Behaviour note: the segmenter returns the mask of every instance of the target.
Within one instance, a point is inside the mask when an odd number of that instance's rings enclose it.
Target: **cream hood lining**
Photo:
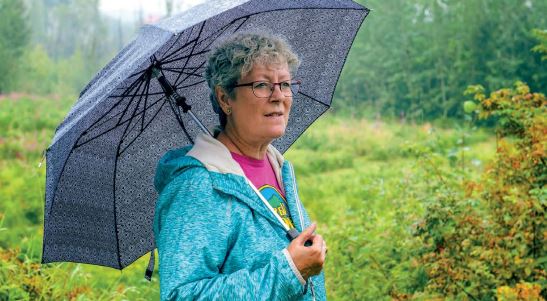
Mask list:
[[[245,174],[240,166],[232,157],[228,148],[215,138],[207,134],[201,133],[196,138],[194,145],[186,155],[194,158],[199,161],[210,171],[227,174],[230,173],[245,177]],[[275,147],[270,144],[267,150],[267,154],[268,158],[271,163],[278,181],[278,182],[284,191],[281,174],[281,169],[284,162],[284,157]]]

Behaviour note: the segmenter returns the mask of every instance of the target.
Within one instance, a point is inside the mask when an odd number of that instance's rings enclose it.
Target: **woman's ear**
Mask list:
[[[228,101],[229,97],[227,93],[225,92],[223,88],[218,85],[215,88],[215,94],[218,102],[221,107],[224,108],[229,107],[229,103]]]

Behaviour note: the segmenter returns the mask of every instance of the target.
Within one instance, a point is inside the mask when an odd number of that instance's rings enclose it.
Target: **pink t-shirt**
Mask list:
[[[274,209],[281,217],[290,228],[295,228],[288,210],[288,205],[283,192],[278,182],[272,166],[267,156],[261,160],[249,157],[232,152],[231,153],[232,157],[242,168],[246,176],[257,188]]]

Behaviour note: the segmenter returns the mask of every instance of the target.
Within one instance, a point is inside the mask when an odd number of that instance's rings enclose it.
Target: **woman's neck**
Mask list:
[[[239,136],[236,132],[228,129],[224,129],[217,137],[217,141],[218,140],[222,143],[232,152],[252,158],[261,160],[265,157],[269,143],[254,143],[246,141]]]

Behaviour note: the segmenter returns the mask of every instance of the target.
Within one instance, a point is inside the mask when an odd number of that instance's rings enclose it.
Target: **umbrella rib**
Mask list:
[[[104,132],[97,135],[79,144],[75,145],[75,148],[79,147],[92,141],[113,130],[117,128],[118,127],[112,127]],[[146,110],[154,106],[158,103],[163,100],[165,100],[165,98],[160,98],[160,99],[154,102],[148,107],[143,109],[144,110],[140,112],[135,115],[139,115],[143,113],[145,109]],[[125,124],[131,120],[127,120],[123,122],[122,123],[121,125]]]
[[[195,86],[206,82],[204,79],[203,81],[201,81],[194,83],[182,86],[177,86],[177,89],[181,89]]]
[[[73,154],[74,150],[83,144],[89,142],[89,140],[83,143],[78,144],[78,142],[88,130],[82,132],[71,148],[69,153],[66,159],[63,163],[63,165],[60,172],[59,179],[63,174],[70,156]],[[56,193],[60,183],[56,183],[53,189],[54,191],[52,195],[51,202],[49,209],[47,214],[50,215],[54,205]],[[105,116],[116,107],[120,103],[116,103],[113,107],[108,110],[105,114],[103,114],[101,118]],[[138,79],[132,84],[128,90],[135,86]],[[92,124],[88,129],[98,122],[98,120]],[[118,262],[121,268],[120,258],[118,258]],[[116,238],[118,242],[117,228],[116,231]],[[115,128],[112,128],[106,132],[109,132]],[[118,255],[119,253],[119,242],[118,244]],[[117,157],[115,161],[117,165]],[[115,175],[114,180],[115,182]],[[103,134],[99,135],[100,136]],[[99,136],[95,137],[96,138]]]
[[[206,47],[208,47],[224,32],[232,25],[238,21],[243,20],[243,21],[233,32],[237,32],[241,27],[246,22],[253,16],[276,11],[294,10],[294,8],[287,8],[283,9],[278,9],[254,13],[244,16],[238,18],[233,20],[227,24],[222,27],[218,32],[207,37],[196,43],[194,47],[198,45],[207,40],[216,34],[218,36]],[[299,8],[302,10],[357,10],[359,11],[363,10],[368,11],[367,9],[357,8]],[[168,59],[161,63],[170,63],[178,59],[171,60],[171,56],[175,54],[189,44],[195,42],[196,38],[180,47],[167,56],[162,59]],[[205,23],[204,21],[197,39],[199,39]],[[187,58],[185,57],[181,57],[180,59]],[[193,32],[193,27],[191,28],[192,32]],[[195,54],[201,54],[200,52]]]
[[[199,38],[205,26],[205,20],[202,24],[197,38],[192,40],[171,53],[163,58],[162,65],[171,63],[175,61],[186,59],[183,68],[177,68],[183,70],[187,69],[187,65],[191,57],[208,52],[210,51],[209,47],[226,31],[228,30],[230,26],[240,20],[243,20],[234,31],[235,33],[248,19],[247,17],[243,17],[232,21],[224,26],[217,32],[201,40]],[[189,43],[194,43],[193,44],[189,54],[185,56],[180,57],[176,58],[175,54],[182,49],[188,46]],[[195,48],[199,45],[208,40],[212,40],[203,48],[207,50],[194,53]],[[175,81],[175,86],[180,80],[182,74],[193,75],[203,77],[198,75],[179,72],[176,80]],[[204,64],[203,62],[198,69],[201,69]],[[186,76],[183,81],[187,80],[189,76]],[[175,72],[177,71],[171,70],[167,69],[164,69]],[[192,27],[192,33],[194,27]],[[210,38],[215,37],[212,39]]]
[[[187,38],[183,45],[172,52],[164,56],[164,59],[169,59],[178,52],[187,46],[194,42],[195,38],[191,41],[189,41],[189,40],[192,35],[195,26],[192,26],[190,29],[190,33],[189,33]],[[182,35],[183,34],[179,34],[177,38],[169,48],[166,52],[166,53],[170,51],[176,44]]]
[[[238,26],[234,31],[235,32],[236,32],[249,20],[249,16],[244,16],[246,17],[238,18],[239,19],[244,19],[242,23],[239,25]],[[234,22],[235,24],[235,19]]]
[[[203,48],[207,48],[211,46],[222,34],[228,30],[230,26],[241,20],[243,20],[236,28],[232,33],[238,32],[236,31],[247,22],[249,18],[248,16],[244,16],[233,20],[227,24],[225,25],[215,33],[212,34],[202,39],[198,42],[196,43],[196,47],[206,41],[210,40],[212,41]]]
[[[175,81],[174,84],[174,86],[178,86],[177,85],[180,81],[179,82],[181,75],[182,77],[182,73],[179,73],[179,75]],[[191,75],[186,75],[182,80],[182,82],[186,81]],[[205,61],[203,61],[200,65],[199,69],[200,68],[202,68],[205,63]],[[190,85],[191,86],[194,84]],[[183,68],[184,70],[184,67]]]
[[[123,112],[117,114],[103,122],[100,125],[104,124],[108,121],[114,119],[114,116],[116,116],[120,114],[122,114],[122,115],[116,124],[116,125],[105,131],[81,143],[77,143],[94,125],[91,126],[86,130],[80,136],[76,141],[74,148],[80,147],[81,146],[104,135],[105,134],[110,132],[115,129],[119,126],[131,121],[131,119],[125,120],[127,121],[122,121],[125,114],[132,102],[132,100],[136,97],[132,96],[128,103]],[[121,102],[120,100],[115,106],[100,118],[102,118],[103,117]],[[142,86],[143,81],[139,81],[139,90],[141,85]]]
[[[181,38],[183,36],[182,34],[178,34],[177,37],[165,52],[166,53],[170,52],[177,43]],[[192,27],[184,44],[186,44],[188,43],[188,39],[190,38],[193,31],[193,27]],[[177,50],[174,51],[167,55],[165,56],[167,57],[174,54],[175,53],[179,51]]]
[[[127,105],[124,109],[122,114],[116,125],[117,126],[119,126],[123,120],[125,115],[127,112],[129,108],[136,96],[131,96],[130,100],[129,100]],[[142,86],[142,84],[146,81],[140,81],[138,86],[137,88],[137,92],[139,91]],[[120,101],[121,103],[121,100]]]
[[[195,50],[195,47],[199,45],[205,41],[216,35],[216,37],[204,48],[209,49],[206,52],[210,51],[209,47],[223,33],[228,29],[230,25],[232,25],[237,21],[241,19],[245,19],[236,29],[234,32],[238,30],[247,20],[249,18],[243,17],[236,19],[225,25],[217,32],[201,40],[199,38],[205,25],[205,20],[203,23],[199,33],[198,32],[198,37],[183,45],[174,51],[170,54],[162,58],[164,61],[161,63],[170,63],[177,60],[182,59],[187,57],[176,58],[172,60],[176,53],[186,47],[191,43],[194,43],[191,51]],[[201,54],[204,52],[198,52],[193,55]],[[192,27],[192,33],[194,27]],[[188,56],[192,56],[192,52],[191,54]]]
[[[234,24],[238,21],[243,20],[236,28],[232,33],[234,33],[238,31],[249,19],[249,17],[248,16],[244,16],[236,19],[232,21],[224,26],[216,33],[216,37],[207,45],[204,47],[206,48],[210,47],[222,34],[228,30],[230,26]],[[215,34],[212,34],[207,37],[196,43],[196,46],[212,38]]]
[[[170,62],[179,60],[179,58],[177,58],[177,55],[185,48],[196,43],[197,39],[198,38],[196,38],[189,41],[182,45],[171,53],[167,55],[162,58],[162,63],[165,61],[170,61]],[[185,57],[181,57],[180,59],[184,58]]]
[[[120,268],[122,268],[120,252],[119,240],[119,236],[117,224],[117,213],[116,190],[116,178],[119,158],[121,157],[120,149],[124,139],[127,135],[128,130],[131,124],[129,121],[123,132],[117,147],[116,153],[116,157],[114,162],[113,181],[113,190],[114,220],[114,224],[116,236],[116,242],[118,261]],[[132,114],[133,117],[130,120],[134,117],[139,105],[142,98],[139,98],[139,103],[136,104]],[[146,81],[147,85],[149,85],[149,81]],[[141,83],[138,88],[139,90],[142,83]],[[134,98],[132,96],[131,103]],[[126,109],[127,110],[128,106]]]
[[[177,58],[171,60],[163,61],[161,62],[162,66],[164,64],[172,63],[180,60],[187,59],[193,56],[193,55],[197,55],[206,53],[210,50],[207,50],[198,52],[188,55],[187,55]]]
[[[155,104],[162,100],[163,100],[163,102],[159,108],[149,121],[146,123],[145,128],[146,128],[151,124],[154,119],[159,113],[162,109],[165,104],[166,101],[168,101],[167,98],[163,97],[154,103]]]
[[[144,126],[144,122],[146,115],[146,111],[147,103],[150,87],[150,72],[147,77],[148,77],[147,80],[148,81],[145,94],[146,94],[145,99],[145,101],[143,107],[143,112],[141,122],[141,133],[143,130]]]
[[[198,77],[203,78],[203,76],[199,74],[195,73],[180,71],[177,70],[182,68],[161,68],[164,70],[172,72],[179,74],[184,74],[192,76],[194,76]]]
[[[226,25],[219,31],[215,34],[213,34],[195,43],[190,51],[190,54],[179,59],[188,58],[180,69],[185,70],[189,61],[190,57],[210,51],[209,47],[213,44],[215,40],[224,33],[228,29],[230,25],[234,24],[238,19],[245,19],[238,27],[239,29],[249,18],[239,18],[233,21]],[[215,35],[217,36],[209,43],[204,48],[209,50],[194,53],[195,47],[208,40]],[[172,70],[166,69],[170,71],[179,73],[174,83],[175,87],[179,83],[183,73],[188,75],[181,81],[187,80],[190,76],[196,74],[191,74],[183,72],[179,72]],[[191,41],[198,40],[200,36],[205,25],[205,21],[201,25],[200,31],[197,38]],[[205,63],[205,61],[200,64],[200,65],[197,69],[201,69]],[[173,61],[166,60],[161,64],[167,64]],[[193,86],[194,85],[188,85]]]
[[[231,25],[235,24],[238,20],[243,20],[234,31],[235,32],[250,18],[246,17],[241,17],[229,23],[224,26],[217,32],[197,42],[196,42],[201,34],[205,25],[205,21],[203,22],[198,34],[198,38],[192,40],[193,45],[190,51],[189,55],[174,59],[167,55],[168,60],[162,62],[162,64],[168,64],[174,61],[181,59],[186,59],[183,68],[176,68],[184,70],[187,69],[187,65],[190,57],[197,55],[210,51],[209,47],[226,31],[228,30]],[[204,77],[193,73],[180,72],[173,70],[170,68],[166,68],[163,70],[179,73],[174,83],[175,87],[180,81],[183,74],[188,75],[181,80],[186,81],[191,75],[202,77]],[[210,41],[204,48],[209,50],[194,53],[195,47],[209,40]],[[189,85],[181,87],[181,88],[194,86],[203,82],[198,83]],[[179,50],[187,46],[188,45],[184,45],[172,54],[175,54]],[[206,62],[202,62],[199,68],[196,69],[201,69]],[[193,32],[193,26],[192,29]]]
[[[131,97],[131,98],[128,102],[128,103],[123,112],[116,114],[117,115],[122,114],[122,115],[116,124],[116,125],[101,133],[81,143],[76,143],[75,148],[79,147],[108,133],[115,129],[119,126],[131,121],[132,119],[130,118],[125,121],[122,121],[125,114],[130,106],[132,102],[135,97]],[[90,127],[89,126],[88,130],[84,131],[82,135],[78,138],[77,142],[92,128]],[[109,118],[107,120],[111,120],[115,118],[113,117]],[[140,82],[139,89],[142,84],[144,82]],[[106,121],[100,124],[101,125],[106,123],[106,122]],[[138,106],[137,104],[136,109]],[[105,116],[104,114],[103,117]]]
[[[207,40],[216,34],[218,36],[206,47],[208,47],[224,32],[232,25],[238,21],[243,20],[243,21],[233,32],[237,32],[241,27],[246,22],[253,16],[271,12],[290,10],[294,10],[294,8],[286,8],[282,9],[277,9],[266,11],[258,12],[243,16],[233,20],[227,24],[222,27],[218,32],[209,36],[194,44],[193,48],[198,45]],[[182,49],[188,46],[188,44],[193,43],[198,39],[202,31],[206,21],[203,21],[198,38],[194,39],[183,45],[176,50],[171,53],[163,58],[165,61],[162,62],[162,64],[171,63],[180,59],[188,58],[187,56],[181,57],[178,59],[173,59],[172,61],[172,56]],[[355,10],[359,11],[363,10],[368,11],[367,9],[357,8],[299,8],[302,10]],[[199,52],[194,54],[195,55],[203,53],[204,52]],[[193,26],[191,29],[193,34]]]
[[[210,38],[215,34],[213,34],[205,38],[198,42],[199,38],[199,34],[200,35],[202,30],[200,28],[200,32],[196,38],[189,41],[188,40],[182,45],[178,48],[169,54],[164,56],[162,59],[168,61],[166,60],[171,60],[178,52],[192,43],[195,43],[195,45],[198,45],[204,41],[209,39]],[[218,36],[212,41],[215,41],[223,32],[227,30],[229,26],[242,19],[245,19],[236,29],[234,32],[238,30],[247,20],[249,18],[245,17],[240,17],[223,26],[216,34]],[[190,34],[187,39],[189,39],[194,30],[195,26],[194,26],[190,28]],[[172,48],[173,47],[175,43],[174,42],[170,48]],[[207,47],[211,45],[213,43],[211,42]]]
[[[205,52],[204,51],[198,52],[192,54],[196,46],[200,45],[204,42],[210,39],[216,35],[212,41],[203,48],[205,49],[209,49],[205,51],[206,52],[210,51],[209,47],[226,31],[228,30],[231,25],[244,18],[244,21],[233,31],[235,32],[249,19],[245,17],[240,18],[236,19],[225,25],[221,29],[215,33],[210,35],[203,39],[199,40],[199,36],[200,36],[205,25],[205,20],[203,23],[197,38],[188,43],[193,43],[194,43],[191,52],[189,56],[201,54]],[[188,46],[188,44],[185,44],[180,47],[169,55],[162,58],[164,60],[161,64],[165,64],[182,59],[187,58],[187,56],[173,59],[173,56],[179,51]],[[193,32],[193,26],[192,29]],[[186,63],[185,66],[186,69]]]
[[[221,28],[219,36],[223,32],[227,30],[229,26],[240,20],[244,19],[244,21],[236,28],[235,32],[249,19],[253,16],[271,12],[290,10],[294,10],[294,8],[285,8],[283,9],[276,9],[272,10],[253,13],[248,15],[237,18],[232,21]],[[178,60],[188,58],[188,56],[184,56],[177,59],[171,59],[171,56],[175,54],[189,44],[194,43],[197,39],[193,39],[187,43],[163,58],[168,60],[163,61],[162,64],[171,63]],[[298,8],[301,10],[353,10],[360,11],[364,10],[368,12],[368,9],[364,8],[330,8],[327,7],[323,8]],[[212,35],[196,43],[193,47],[199,44],[213,36]],[[200,33],[198,34],[198,38],[202,31],[205,23],[204,20],[202,26],[200,29]],[[202,51],[194,54],[194,55],[201,54],[208,51]],[[208,45],[209,47],[215,40]]]
[[[79,147],[100,137],[103,135],[108,133],[117,128],[117,126],[114,126],[103,132],[83,142],[76,145],[76,147]],[[112,120],[113,119],[117,116],[118,116],[123,112],[121,112],[109,118],[108,119],[108,120]],[[125,120],[127,121],[123,121],[120,125],[122,125],[130,121],[131,120]],[[105,123],[106,123],[106,121],[101,124],[101,125]]]
[[[135,127],[139,125],[138,121],[134,123],[134,125],[131,127],[131,125],[132,124],[134,119],[135,119],[136,113],[143,99],[147,99],[145,98],[147,97],[139,96],[139,99],[135,106],[131,115],[128,119],[128,123],[127,127],[131,129],[128,130],[124,132],[126,133],[121,137],[121,141],[123,144],[123,141]],[[149,86],[150,81],[146,81],[145,88],[144,88],[145,90],[147,86]]]
[[[261,14],[269,12],[289,10],[294,10],[294,8],[288,8],[286,9],[278,9],[267,11],[259,12],[240,17],[236,19],[224,26],[223,26],[222,30],[224,30],[231,25],[239,20],[244,19],[244,21],[238,26],[234,32],[238,30],[252,16]],[[186,43],[163,58],[165,61],[161,62],[162,64],[166,64],[174,62],[183,59],[188,58],[188,56],[184,56],[179,58],[172,59],[172,55],[173,56],[182,49],[186,47],[190,44],[195,42],[197,39],[192,39],[191,41],[187,41]],[[360,11],[365,10],[368,14],[369,10],[365,8],[330,8],[299,8],[302,10],[353,10]],[[134,73],[128,77],[130,78],[143,73],[147,71],[145,70]],[[198,42],[199,44],[208,39],[212,36],[212,35]],[[199,52],[193,54],[196,55],[201,54],[210,50]],[[175,44],[174,42],[170,48],[172,48]],[[193,26],[191,29],[193,34]],[[190,38],[191,34],[187,37]]]
[[[122,268],[120,252],[118,227],[117,226],[117,214],[116,193],[116,177],[118,161],[119,156],[117,154],[116,157],[114,161],[113,180],[113,191],[113,203],[114,211],[113,209],[114,217],[114,227],[116,238],[117,258],[119,267]],[[118,152],[120,145],[121,144],[118,144],[118,148],[117,152]]]
[[[86,132],[89,132],[93,127],[98,128],[110,121],[121,115],[123,112],[124,111],[117,113],[114,115],[113,115],[110,117],[103,120],[99,123],[93,124],[95,125],[90,126]],[[101,118],[105,116],[104,114]],[[99,120],[101,120],[100,118]],[[124,121],[123,123],[125,123]]]
[[[253,16],[268,13],[280,11],[295,10],[325,10],[329,11],[336,10],[348,10],[363,11],[363,10],[368,12],[369,10],[366,8],[341,8],[337,7],[333,8],[326,7],[320,8],[313,8],[307,7],[309,8],[286,8],[276,9],[265,11],[256,12],[239,18],[235,20],[237,20],[243,18],[249,18]]]
[[[150,96],[155,95],[164,95],[164,92],[152,92],[154,93],[140,94],[136,94],[118,95],[112,95],[108,97],[111,98],[121,98],[133,96],[139,96],[146,95]]]
[[[130,75],[129,75],[127,79],[129,79],[133,77],[138,75],[140,76],[144,75],[142,74],[148,71],[148,68],[140,71],[138,71],[136,72]]]
[[[184,70],[187,66],[190,59],[190,57],[194,56],[194,51],[197,44],[198,43],[193,43],[193,45],[192,45],[188,59],[185,60],[184,65],[182,68]],[[196,41],[200,39],[199,38],[201,35],[203,31],[206,21],[203,21],[202,23],[196,39]],[[174,83],[176,85],[182,75],[180,72]],[[187,79],[189,76],[186,77],[186,78]]]
[[[159,113],[167,101],[164,101],[159,108],[152,117],[150,121],[146,124],[139,134],[131,141],[120,151],[120,155],[124,153],[137,139],[137,138],[141,136],[141,135],[144,131],[150,125],[154,119]],[[165,97],[164,100],[166,100]]]
[[[100,126],[110,120],[115,116],[119,115],[119,113],[110,118],[109,118],[105,121],[101,122],[102,118],[105,116],[121,104],[121,101],[118,101],[107,111],[99,118],[93,123],[88,127],[84,133],[88,131],[92,128],[96,126]],[[137,80],[131,84],[124,92],[124,93],[128,92],[136,86],[139,82],[139,80]],[[82,138],[80,136],[78,139]]]
[[[145,103],[147,98],[146,96],[144,96],[139,97],[139,100],[133,112],[128,126],[130,126],[133,121],[137,115],[136,114],[137,110],[139,107],[143,99],[144,99]],[[122,142],[139,124],[138,120],[137,123],[136,121],[127,132],[127,134],[126,136],[122,136]],[[147,81],[145,87],[145,89],[147,92],[150,85],[150,81]],[[143,110],[143,112],[141,120],[144,118],[146,110]],[[144,108],[146,107],[145,105]],[[141,129],[142,131],[142,126]]]
[[[301,92],[298,92],[298,94],[300,94],[310,99],[327,107],[328,108],[331,106],[313,97]]]

